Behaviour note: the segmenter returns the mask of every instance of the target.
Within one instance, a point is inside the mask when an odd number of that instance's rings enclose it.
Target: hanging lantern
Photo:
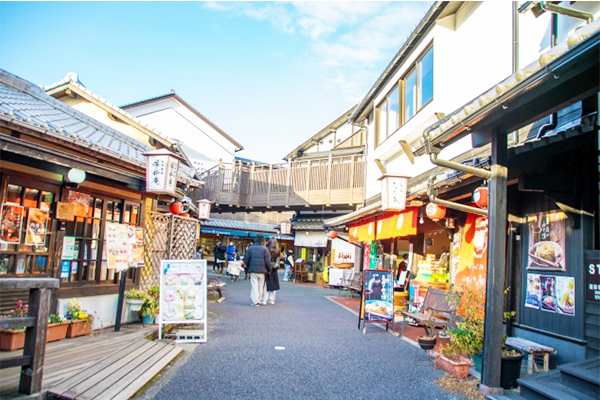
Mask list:
[[[407,186],[408,177],[391,174],[385,174],[377,180],[381,180],[381,194],[382,204],[381,211],[400,211],[405,210],[407,190],[408,184]]]
[[[174,195],[176,190],[179,164],[181,158],[173,153],[165,149],[160,149],[143,153],[146,158],[146,191],[148,192],[169,194]]]
[[[183,213],[184,208],[182,203],[180,202],[174,202],[169,205],[169,211],[171,214],[178,215],[182,213]]]
[[[446,211],[446,207],[441,205],[436,204],[432,202],[431,202],[427,204],[426,209],[426,213],[428,217],[434,221],[437,221],[445,217]]]
[[[282,221],[280,225],[280,230],[282,235],[289,235],[291,234],[292,224],[290,221]]]
[[[209,218],[211,206],[212,203],[208,200],[206,199],[202,199],[197,202],[198,206],[198,219],[203,220],[208,220]]]
[[[472,198],[474,203],[479,207],[485,209],[487,208],[488,204],[488,187],[479,187],[474,190]]]
[[[328,232],[328,236],[330,239],[334,239],[337,238],[337,232],[333,230],[332,230]]]

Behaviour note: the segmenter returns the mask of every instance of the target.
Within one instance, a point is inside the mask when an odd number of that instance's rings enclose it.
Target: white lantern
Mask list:
[[[209,218],[211,206],[212,203],[208,200],[206,199],[202,199],[197,202],[198,206],[198,219],[203,220],[208,220]]]
[[[280,230],[282,235],[290,235],[291,233],[292,223],[289,221],[282,221],[280,225]]]
[[[143,154],[146,156],[146,191],[161,194],[169,194],[174,195],[176,189],[178,173],[179,163],[182,158],[165,149],[158,149]]]
[[[386,174],[379,178],[381,181],[381,189],[382,211],[400,211],[405,209],[406,201],[408,177],[390,174]]]

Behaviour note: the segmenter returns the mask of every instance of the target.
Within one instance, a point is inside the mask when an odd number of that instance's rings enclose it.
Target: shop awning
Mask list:
[[[294,240],[294,245],[298,247],[326,247],[328,242],[328,235],[324,232],[297,231]]]
[[[383,240],[398,237],[413,235],[417,233],[418,208],[411,207],[403,211],[390,214],[385,214],[379,217],[374,217],[354,225],[350,225],[349,232],[349,242],[360,242],[376,240]]]

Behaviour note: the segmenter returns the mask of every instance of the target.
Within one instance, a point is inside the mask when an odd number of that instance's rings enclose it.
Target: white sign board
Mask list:
[[[297,231],[294,240],[294,245],[298,247],[326,247],[328,240],[327,233],[322,232]]]
[[[203,324],[203,335],[198,338],[184,340],[188,342],[206,342],[207,338],[207,271],[207,260],[192,259],[194,260],[161,260],[160,279],[159,324],[159,338],[162,338],[162,324]]]
[[[334,238],[331,243],[332,255],[332,264],[349,263],[354,263],[355,261],[356,246],[338,238]]]

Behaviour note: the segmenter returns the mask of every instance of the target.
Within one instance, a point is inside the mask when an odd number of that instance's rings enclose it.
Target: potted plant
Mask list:
[[[65,317],[70,322],[66,336],[68,338],[73,338],[79,336],[87,335],[91,333],[92,324],[94,320],[94,316],[81,309],[81,302],[74,298],[70,301]]]
[[[0,329],[0,350],[13,351],[24,347],[25,335],[25,327],[15,327],[17,328],[4,329]],[[17,307],[9,312],[5,317],[23,317],[27,316],[28,309],[27,305],[23,306],[22,301],[18,299],[17,303]]]
[[[46,338],[46,342],[56,341],[65,339],[69,323],[65,323],[65,319],[57,314],[51,314],[48,319],[47,333]]]
[[[418,339],[418,343],[421,349],[426,350],[432,350],[435,346],[437,342],[437,337],[438,336],[435,335],[431,336],[420,336],[416,339]]]
[[[125,302],[129,305],[131,311],[140,311],[141,307],[148,295],[147,293],[141,290],[137,289],[130,289],[124,292]]]
[[[507,335],[503,335],[502,340],[501,372],[501,387],[505,389],[511,389],[517,387],[518,385],[517,381],[520,375],[522,360],[526,354],[520,350],[511,348],[506,346]],[[515,317],[515,311],[508,312],[504,312],[504,318],[509,319]]]
[[[140,309],[139,313],[142,318],[142,323],[145,325],[154,323],[155,316],[158,312],[159,304],[159,292],[160,290],[158,286],[153,286],[148,290],[147,295]]]

